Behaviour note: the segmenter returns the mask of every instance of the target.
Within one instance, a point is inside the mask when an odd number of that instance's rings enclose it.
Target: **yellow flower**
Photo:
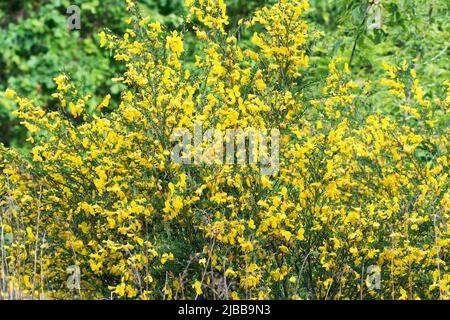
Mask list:
[[[6,97],[11,99],[15,97],[16,96],[16,92],[15,91],[8,88],[8,90],[7,88],[4,94]]]
[[[110,102],[111,96],[109,93],[108,95],[106,95],[102,102],[97,106],[98,110],[100,110],[104,108],[108,107]]]
[[[195,282],[192,286],[195,290],[197,295],[202,295],[203,293],[201,286],[202,288],[202,286],[200,281],[195,281]]]
[[[172,51],[176,56],[178,59],[183,51],[184,51],[183,46],[183,41],[182,37],[179,36],[177,31],[175,30],[171,32],[171,36],[167,37],[166,47]]]
[[[99,33],[100,41],[100,47],[104,47],[106,44],[107,42],[106,35],[107,34],[103,31]]]
[[[174,255],[171,253],[167,254],[169,253],[164,253],[161,258],[161,263],[164,264],[169,260],[170,261],[174,260]]]
[[[115,290],[114,292],[120,297],[121,297],[125,296],[126,284],[124,283],[119,284],[121,285],[116,286]]]
[[[72,102],[70,102],[69,105],[70,111],[72,115],[76,118],[80,116],[83,111],[84,104],[80,103],[75,104]]]
[[[84,234],[86,234],[91,230],[91,226],[86,223],[87,222],[82,222],[82,223],[78,225],[78,226]]]

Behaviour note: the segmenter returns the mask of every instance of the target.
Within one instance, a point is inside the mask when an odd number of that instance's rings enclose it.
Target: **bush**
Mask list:
[[[100,45],[114,51],[114,59],[122,61],[126,70],[116,82],[127,86],[114,106],[107,94],[92,112],[86,108],[90,101],[64,74],[56,78],[58,111],[48,112],[28,99],[17,97],[11,89],[5,93],[19,104],[17,115],[31,134],[32,154],[28,156],[3,147],[0,157],[2,275],[3,296],[52,298],[227,299],[416,299],[449,299],[449,158],[448,127],[440,116],[449,111],[450,83],[446,82],[445,96],[428,99],[421,88],[412,62],[396,66],[385,64],[386,76],[376,85],[352,81],[348,65],[330,60],[328,77],[321,88],[301,89],[303,79],[314,77],[315,69],[309,68],[308,46],[315,36],[301,17],[309,8],[308,1],[286,0],[257,10],[251,18],[238,22],[239,30],[231,29],[223,0],[205,6],[203,1],[189,0],[187,4],[186,32],[195,35],[201,44],[189,49],[185,33],[167,29],[159,23],[134,15],[124,36],[101,32]],[[279,129],[279,167],[273,175],[263,175],[261,157],[256,164],[178,163],[173,161],[173,133],[182,128],[191,132],[200,121],[204,130],[214,129],[217,135],[228,129]],[[402,111],[402,118],[376,113],[369,103],[375,90],[384,90]],[[77,273],[78,267],[82,276],[79,289],[67,285],[68,271]],[[239,31],[253,34],[251,44],[239,42]],[[195,63],[184,63],[186,53],[195,58]],[[272,135],[270,149],[274,152],[276,140]],[[185,160],[199,149],[184,153]]]

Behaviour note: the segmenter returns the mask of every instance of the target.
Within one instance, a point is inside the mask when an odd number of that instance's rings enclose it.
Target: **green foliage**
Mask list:
[[[315,48],[313,62],[326,73],[327,67],[326,56],[341,57],[352,65],[354,74],[361,78],[377,79],[383,74],[382,61],[398,64],[405,60],[409,62],[415,59],[414,67],[420,75],[421,82],[431,95],[439,95],[442,82],[450,76],[448,67],[450,60],[448,53],[448,41],[450,34],[450,25],[448,17],[450,6],[447,0],[427,1],[397,0],[378,1],[368,0],[363,1],[347,0],[328,1],[324,0],[311,0],[310,23],[315,23],[318,29],[325,32],[325,36]],[[374,100],[381,111],[392,111],[385,103],[386,96],[377,96]],[[381,17],[379,25],[373,25],[377,14]]]
[[[120,72],[119,68],[113,63],[108,54],[99,49],[97,37],[98,30],[105,25],[115,26],[117,32],[124,28],[123,20],[125,11],[123,3],[115,0],[71,1],[18,1],[3,3],[0,7],[0,45],[2,52],[0,59],[0,90],[10,87],[20,93],[34,98],[48,109],[53,109],[55,101],[49,95],[56,89],[52,79],[63,71],[71,75],[74,81],[80,84],[82,90],[94,94],[93,103],[97,102],[106,91],[119,92],[119,88],[109,80],[115,73]],[[8,144],[19,145],[23,143],[23,132],[18,128],[17,123],[9,111],[11,108],[6,101],[0,100],[0,116],[1,130],[0,141]],[[70,32],[67,28],[66,8],[73,4],[79,5],[81,9],[81,30]],[[100,82],[107,85],[99,86]]]

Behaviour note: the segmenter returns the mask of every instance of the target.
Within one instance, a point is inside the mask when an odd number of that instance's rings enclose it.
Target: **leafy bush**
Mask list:
[[[102,31],[99,44],[114,53],[115,60],[123,62],[125,72],[113,81],[126,87],[115,104],[108,95],[92,110],[86,107],[91,101],[65,74],[55,77],[57,110],[51,112],[8,89],[6,95],[18,104],[18,116],[31,135],[32,151],[29,156],[3,147],[0,157],[2,278],[2,295],[11,297],[185,299],[205,298],[214,299],[272,298],[285,299],[449,299],[450,286],[449,180],[449,129],[441,115],[449,113],[450,85],[447,81],[441,96],[428,97],[420,86],[412,60],[396,66],[384,64],[386,75],[375,84],[353,82],[348,64],[329,61],[328,75],[320,89],[301,88],[304,80],[318,78],[306,52],[318,35],[308,30],[308,24],[301,18],[309,8],[308,1],[284,0],[257,10],[254,15],[238,23],[238,30],[231,29],[223,0],[206,5],[202,0],[187,0],[186,33],[165,28],[161,23],[134,15],[124,36]],[[261,175],[261,164],[182,164],[172,161],[172,132],[183,128],[192,132],[199,121],[205,129],[280,129],[279,171],[273,175]],[[401,117],[380,114],[371,104],[379,89],[402,111]],[[81,270],[81,287],[73,292],[66,285],[68,268]],[[380,274],[381,286],[372,287],[373,271]],[[251,43],[239,41],[241,32],[252,34]],[[194,35],[199,41],[192,47],[188,39]],[[130,12],[135,4],[128,0]]]

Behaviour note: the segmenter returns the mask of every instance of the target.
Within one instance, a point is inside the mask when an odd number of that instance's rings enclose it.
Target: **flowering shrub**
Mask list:
[[[18,103],[18,116],[30,134],[31,156],[2,148],[0,155],[0,227],[2,259],[1,294],[6,297],[62,298],[215,299],[450,299],[449,161],[448,125],[439,120],[439,114],[449,113],[450,83],[446,83],[446,96],[431,100],[422,90],[412,65],[386,66],[386,77],[380,81],[405,114],[401,120],[369,111],[368,98],[378,86],[351,80],[349,67],[331,60],[326,82],[312,94],[298,88],[304,74],[315,72],[308,67],[307,44],[312,36],[301,16],[308,8],[308,1],[284,0],[256,11],[253,17],[238,24],[253,34],[252,46],[243,46],[230,26],[224,1],[188,0],[187,26],[203,44],[195,53],[195,66],[184,64],[183,56],[189,53],[182,35],[146,18],[133,16],[124,37],[101,32],[101,46],[113,51],[115,59],[124,63],[127,71],[115,80],[127,86],[117,107],[110,104],[109,94],[92,114],[85,107],[91,97],[81,95],[65,75],[56,78],[59,112],[49,112],[9,90],[5,94]],[[275,175],[261,175],[261,164],[184,164],[171,161],[172,133],[179,128],[193,131],[196,123],[219,130],[252,128],[280,129],[279,170]],[[68,270],[80,270],[80,286],[67,286]],[[130,11],[135,3],[128,1]]]

